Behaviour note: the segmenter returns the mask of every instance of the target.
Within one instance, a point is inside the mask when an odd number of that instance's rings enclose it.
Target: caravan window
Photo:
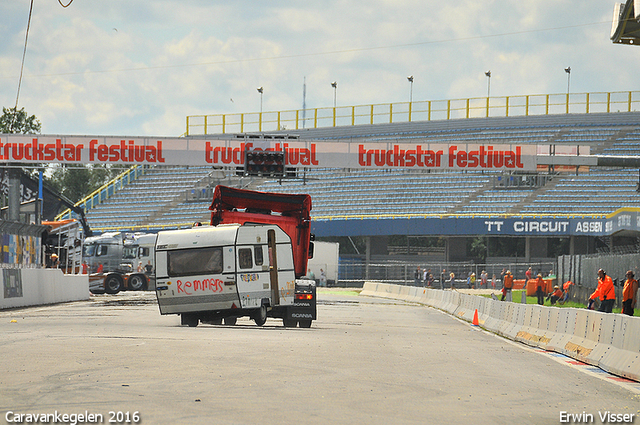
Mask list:
[[[258,245],[257,245],[255,246],[254,247],[255,263],[258,267],[259,266],[263,265],[263,255],[262,246]]]
[[[170,251],[167,253],[168,261],[168,275],[172,277],[178,276],[212,274],[217,274],[221,273],[223,269],[222,254],[222,247],[212,247],[210,248],[202,248]]]
[[[253,268],[252,253],[250,248],[243,248],[238,250],[239,266],[242,269],[248,269]]]

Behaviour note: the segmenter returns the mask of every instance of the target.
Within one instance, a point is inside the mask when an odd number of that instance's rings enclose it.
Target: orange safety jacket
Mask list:
[[[504,276],[504,287],[508,289],[511,289],[513,286],[513,276],[509,274]]]
[[[594,299],[598,296],[601,301],[615,299],[615,292],[612,279],[609,275],[605,275],[604,279],[599,279],[597,288],[594,292],[590,297],[590,299]]]
[[[623,292],[623,301],[632,300],[636,299],[635,298],[636,292],[637,292],[638,284],[637,280],[633,279],[627,279],[625,282]]]

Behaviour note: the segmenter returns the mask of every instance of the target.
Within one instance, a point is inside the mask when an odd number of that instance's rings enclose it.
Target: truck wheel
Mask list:
[[[144,275],[133,275],[129,278],[128,283],[128,289],[133,291],[137,291],[144,290],[147,285],[146,279]]]
[[[257,311],[254,315],[253,318],[257,326],[263,326],[265,323],[267,319],[267,306],[263,304]]]
[[[299,323],[300,328],[310,328],[311,326],[312,320],[300,320]]]
[[[122,283],[120,279],[116,276],[109,276],[105,279],[104,283],[105,287],[105,291],[109,294],[117,294],[122,288]]]
[[[283,321],[284,328],[285,327],[296,327],[297,325],[297,321],[294,319],[288,319],[284,318]]]
[[[190,327],[197,327],[199,322],[199,317],[188,314],[182,314],[181,317],[181,325],[186,325]]]
[[[235,325],[237,321],[237,317],[233,316],[234,317],[225,317],[224,320],[224,324],[228,326],[233,326]]]

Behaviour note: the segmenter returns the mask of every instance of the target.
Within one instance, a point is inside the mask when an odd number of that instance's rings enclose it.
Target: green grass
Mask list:
[[[566,308],[581,308],[586,309],[587,307],[585,304],[573,301],[568,301],[562,305],[557,303],[551,307]],[[512,290],[512,301],[519,303],[521,299],[521,295],[524,290]],[[526,296],[526,304],[537,304],[537,296]],[[614,308],[612,313],[621,313],[622,308]],[[639,308],[636,308],[634,312],[634,316],[640,316]],[[550,301],[547,301],[545,296],[545,306],[551,306]],[[481,296],[485,297],[490,298],[490,295],[486,295],[482,294]],[[498,295],[499,300],[502,295]]]
[[[317,293],[332,295],[339,295],[358,296],[362,290],[358,289],[348,288],[349,289],[339,288],[316,287]]]

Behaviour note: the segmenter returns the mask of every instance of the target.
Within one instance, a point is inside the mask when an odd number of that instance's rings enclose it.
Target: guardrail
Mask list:
[[[81,207],[86,212],[95,206],[114,195],[117,191],[138,178],[145,173],[146,165],[134,165],[129,169],[120,174],[113,179],[90,194],[75,204],[76,207]],[[71,218],[71,209],[66,209],[55,217],[55,221]]]
[[[640,318],[619,314],[603,313],[586,309],[553,307],[497,301],[492,299],[457,292],[370,282],[365,282],[361,295],[389,298],[424,304],[444,311],[468,322],[472,322],[477,311],[479,326],[507,338],[549,351],[557,352],[585,363],[593,365],[613,374],[640,382],[640,362],[637,361],[640,350]]]
[[[350,126],[365,124],[477,118],[580,113],[630,112],[640,108],[640,91],[625,91],[623,92],[607,92],[523,95],[496,97],[481,97],[462,99],[435,100],[318,108],[262,112],[186,116],[186,135],[240,133],[248,132],[279,131],[293,129]]]

